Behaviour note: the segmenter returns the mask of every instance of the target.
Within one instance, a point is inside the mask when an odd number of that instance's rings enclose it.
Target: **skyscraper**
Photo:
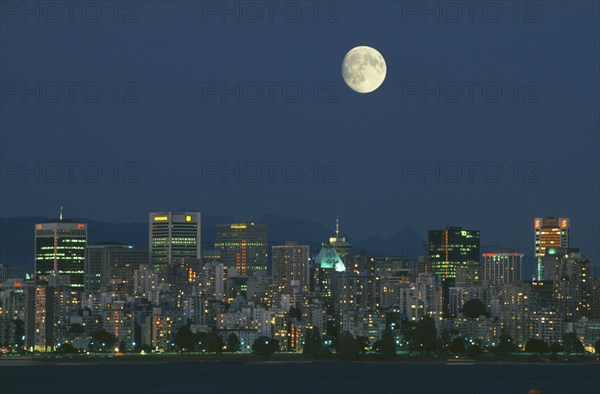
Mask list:
[[[54,309],[55,303],[55,288],[39,281],[39,283],[31,283],[26,286],[25,340],[25,345],[27,349],[32,350],[44,351],[53,350],[55,345],[56,330],[55,325],[55,313]]]
[[[566,218],[552,217],[545,217],[543,218],[535,218],[534,224],[535,232],[534,236],[535,248],[535,254],[537,261],[537,280],[543,280],[544,278],[542,260],[546,253],[548,248],[569,248],[569,241],[570,219]]]
[[[255,272],[266,272],[268,261],[268,245],[267,247],[268,227],[266,224],[258,224],[247,222],[248,223],[222,224],[217,225],[215,245],[215,249],[219,250],[221,254],[221,261],[227,268],[235,268],[237,271],[237,276],[248,276]]]
[[[479,230],[463,230],[462,227],[448,227],[443,230],[430,230],[428,236],[428,244],[429,258],[433,273],[442,279],[442,309],[444,316],[450,316],[450,288],[455,285],[458,267],[464,267],[468,265],[472,268],[473,262],[479,265],[480,257],[480,234]],[[466,271],[473,272],[473,270],[469,269]]]
[[[190,258],[201,259],[201,212],[151,212],[149,215],[149,261],[152,266],[156,267],[167,264],[175,258]]]
[[[290,291],[294,290],[304,293],[308,292],[309,284],[309,251],[310,247],[307,245],[298,245],[297,242],[289,241],[284,245],[273,246],[272,251],[272,266],[273,280],[274,284],[285,290]]]
[[[108,285],[112,279],[126,280],[131,285],[134,271],[138,269],[140,265],[148,264],[148,250],[129,245],[115,244],[96,244],[87,247],[85,253],[85,280],[84,285],[86,291],[93,291],[98,290],[102,287]]]
[[[521,266],[523,255],[517,252],[499,251],[498,252],[484,253],[484,279],[494,286],[499,286],[508,285],[520,280],[521,280]]]
[[[428,250],[433,272],[444,279],[455,278],[457,266],[472,261],[479,262],[480,256],[480,234],[479,230],[463,230],[462,227],[448,227],[444,230],[430,230],[428,238]]]
[[[35,273],[36,277],[44,276],[61,275],[68,277],[69,281],[69,286],[75,289],[83,289],[84,283],[84,268],[85,250],[87,243],[87,224],[83,223],[79,223],[67,220],[63,220],[61,207],[61,213],[59,219],[35,225]]]

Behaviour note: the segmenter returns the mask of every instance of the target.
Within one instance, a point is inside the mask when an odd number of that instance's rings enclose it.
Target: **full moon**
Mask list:
[[[342,71],[343,77],[347,85],[353,90],[359,93],[369,93],[379,88],[385,79],[386,75],[386,64],[384,58],[376,49],[366,46],[359,46],[350,50],[344,58],[342,65]]]

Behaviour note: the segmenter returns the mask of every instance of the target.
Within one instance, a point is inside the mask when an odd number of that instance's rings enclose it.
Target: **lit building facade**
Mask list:
[[[289,292],[294,292],[307,293],[309,286],[309,261],[310,247],[307,245],[299,245],[295,242],[289,241],[284,245],[273,246],[272,251],[272,265],[273,283],[284,291]]]
[[[561,341],[563,333],[563,326],[561,317],[556,310],[543,308],[545,309],[532,311],[531,317],[532,321],[531,332],[531,337],[542,340],[549,345]]]
[[[223,224],[217,225],[215,245],[215,249],[220,250],[221,262],[228,268],[235,268],[238,276],[246,277],[256,272],[266,272],[268,263],[268,226],[265,224],[257,224],[249,223]]]
[[[480,234],[479,230],[464,230],[460,227],[448,227],[443,230],[430,230],[428,236],[428,245],[429,257],[432,267],[433,272],[443,279],[455,278],[457,267],[468,263],[474,261],[478,262],[480,258]]]
[[[484,278],[491,286],[499,286],[508,285],[517,281],[521,280],[521,269],[523,254],[515,252],[492,252],[490,253],[484,253]]]
[[[504,286],[501,291],[501,304],[499,310],[498,319],[501,330],[510,335],[513,339],[515,344],[522,350],[529,339],[531,335],[531,300],[530,290],[532,286],[522,282],[517,282],[510,285]]]
[[[548,217],[534,219],[534,231],[535,253],[538,267],[537,270],[537,280],[545,280],[544,276],[542,263],[542,259],[547,253],[547,248],[569,248],[570,218]]]
[[[144,265],[148,263],[148,250],[128,245],[111,244],[103,245],[99,244],[87,246],[85,253],[85,259],[84,270],[85,276],[84,285],[85,291],[94,291],[110,284],[111,280],[119,279],[127,282],[131,285],[133,278],[133,272],[138,269],[140,265]]]
[[[55,340],[56,333],[54,307],[55,303],[55,291],[54,287],[40,281],[35,284],[29,284],[26,289],[25,340],[25,346],[28,350],[47,351],[53,351],[56,344]]]
[[[74,222],[62,219],[62,212],[61,217],[57,220],[50,222],[35,224],[35,273],[36,277],[58,275],[69,277],[69,286],[75,289],[83,290],[84,284],[84,269],[85,251],[87,244],[87,224]]]
[[[552,282],[553,292],[553,296],[557,304],[557,308],[561,315],[569,321],[573,321],[582,318],[591,318],[593,315],[594,279],[594,266],[590,260],[581,256],[578,248],[548,248],[546,255],[541,259],[542,263],[542,270],[547,281]]]
[[[201,216],[200,212],[151,212],[149,215],[149,245],[150,249],[149,258],[149,262],[152,266],[157,267],[168,264],[174,259],[187,258],[201,259]]]
[[[443,313],[446,317],[450,315],[450,309],[449,290],[456,282],[457,271],[459,271],[459,267],[463,267],[474,263],[479,264],[480,256],[480,234],[479,230],[463,230],[462,227],[448,227],[443,230],[430,230],[428,234],[428,244],[429,260],[432,272],[441,278],[443,286],[442,297],[442,303]]]

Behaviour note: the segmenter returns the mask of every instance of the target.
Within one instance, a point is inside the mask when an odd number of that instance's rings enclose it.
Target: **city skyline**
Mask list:
[[[358,336],[374,351],[381,352],[378,343],[395,331],[396,345],[413,346],[406,331],[396,331],[396,324],[434,324],[433,330],[458,330],[463,341],[493,349],[504,335],[509,335],[519,350],[533,349],[537,340],[548,345],[567,341],[565,335],[578,323],[581,347],[591,349],[600,309],[600,278],[590,261],[568,243],[569,218],[534,217],[534,241],[542,277],[523,280],[521,276],[522,253],[503,249],[481,254],[479,231],[453,227],[429,231],[428,254],[415,260],[400,256],[375,257],[353,249],[340,230],[338,216],[334,231],[311,256],[310,246],[291,241],[271,247],[273,270],[262,268],[269,254],[266,224],[244,223],[218,224],[213,248],[199,248],[201,212],[150,212],[147,228],[150,242],[148,250],[110,243],[87,245],[88,226],[65,218],[61,207],[59,219],[34,226],[36,242],[36,269],[33,278],[3,278],[0,301],[0,324],[6,326],[3,338],[9,343],[7,333],[16,327],[9,316],[24,316],[24,346],[31,351],[56,351],[64,343],[85,344],[95,351],[109,351],[104,344],[99,347],[93,340],[98,330],[74,329],[74,325],[91,324],[119,343],[115,350],[129,352],[144,349],[189,351],[182,341],[182,330],[192,329],[192,333],[236,336],[237,345],[223,343],[223,349],[247,344],[234,351],[247,352],[264,338],[272,338],[280,350],[307,353],[311,335],[324,335],[322,346],[330,344],[339,334]],[[304,314],[309,324],[301,322]]]
[[[251,392],[438,393],[487,392],[510,393],[598,392],[600,381],[594,369],[600,360],[600,1],[279,0],[269,1],[216,0],[0,1],[0,392]]]
[[[524,254],[524,266],[526,270],[523,274],[529,274],[537,276],[539,273],[537,268],[532,268],[531,265],[539,265],[539,258],[535,243],[531,238],[531,231],[529,231],[529,237],[518,239],[514,238],[507,242],[502,242],[498,241],[496,235],[482,232],[483,231],[477,230],[483,233],[481,245],[481,254],[485,252],[493,252],[500,249],[508,249],[517,251]],[[429,229],[423,234],[417,233],[420,238],[418,243],[402,241],[396,248],[396,255],[407,255],[414,258],[419,255],[425,255],[429,253],[427,245],[427,233],[433,231]],[[33,251],[26,251],[27,247],[15,248],[14,241],[5,242],[7,251],[2,256],[2,261],[5,265],[9,263],[8,259],[12,255],[18,254],[17,265],[23,264],[27,260],[23,258],[26,254],[30,259]],[[281,238],[278,234],[274,234],[274,237],[269,237],[268,244],[282,244],[288,240],[297,240],[303,242],[315,242],[309,237],[295,236],[294,239],[287,239]],[[199,245],[204,249],[208,249],[213,245],[212,240],[216,236],[216,232],[214,228],[201,226],[202,233],[206,236],[208,234],[211,241],[205,242],[200,241]],[[581,237],[575,237],[575,243],[570,243],[581,249],[585,256],[589,257],[600,269],[600,261],[594,258],[593,249],[584,247],[578,240]],[[133,242],[132,239],[122,238],[118,242],[140,246],[149,247],[150,243],[142,242]],[[226,216],[216,215],[217,218],[228,219],[232,223],[249,223],[257,219],[234,220]],[[335,236],[335,230],[337,225],[330,227],[319,222],[325,231],[329,231],[332,237]],[[529,219],[534,229],[538,228],[538,223],[541,219],[538,215]],[[347,231],[345,225],[343,225],[344,230],[343,235],[357,241],[361,239],[352,236],[351,231]],[[116,240],[106,234],[104,239],[96,239],[95,242],[111,242]],[[376,247],[368,248],[364,251],[369,251],[379,254],[391,254],[388,252],[378,251]],[[404,227],[415,231],[413,226],[408,225]],[[73,217],[73,220],[80,220],[84,218]],[[363,240],[373,239],[373,236],[364,238]],[[547,216],[543,217],[552,220],[553,216]],[[281,219],[294,220],[297,218],[283,218]],[[59,214],[62,214],[63,208],[61,205]],[[441,227],[452,227],[452,225],[447,225]],[[339,219],[339,215],[337,215],[336,224]],[[139,232],[135,237],[139,239]],[[576,225],[575,234],[578,234]],[[199,212],[189,210],[186,212]],[[457,222],[453,224],[460,226]],[[560,220],[557,216],[555,220]],[[570,222],[570,218],[565,220]],[[28,241],[24,241],[26,246]],[[566,247],[563,243],[562,247]],[[52,219],[46,219],[52,221]]]

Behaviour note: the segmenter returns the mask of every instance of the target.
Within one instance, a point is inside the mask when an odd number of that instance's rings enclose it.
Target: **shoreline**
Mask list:
[[[268,365],[295,364],[429,364],[462,366],[471,365],[520,365],[524,364],[535,365],[591,365],[600,363],[599,356],[583,356],[579,355],[561,356],[556,360],[552,361],[549,356],[543,356],[532,359],[530,355],[483,356],[476,358],[445,356],[401,355],[393,359],[386,359],[368,355],[354,359],[313,359],[306,357],[302,354],[277,354],[269,356],[260,356],[253,354],[189,354],[168,353],[164,354],[126,354],[62,355],[8,356],[4,355],[0,357],[0,367],[19,366],[52,365],[117,365],[128,364],[132,365],[149,364],[194,364],[198,365],[211,364],[235,365],[252,364]]]

